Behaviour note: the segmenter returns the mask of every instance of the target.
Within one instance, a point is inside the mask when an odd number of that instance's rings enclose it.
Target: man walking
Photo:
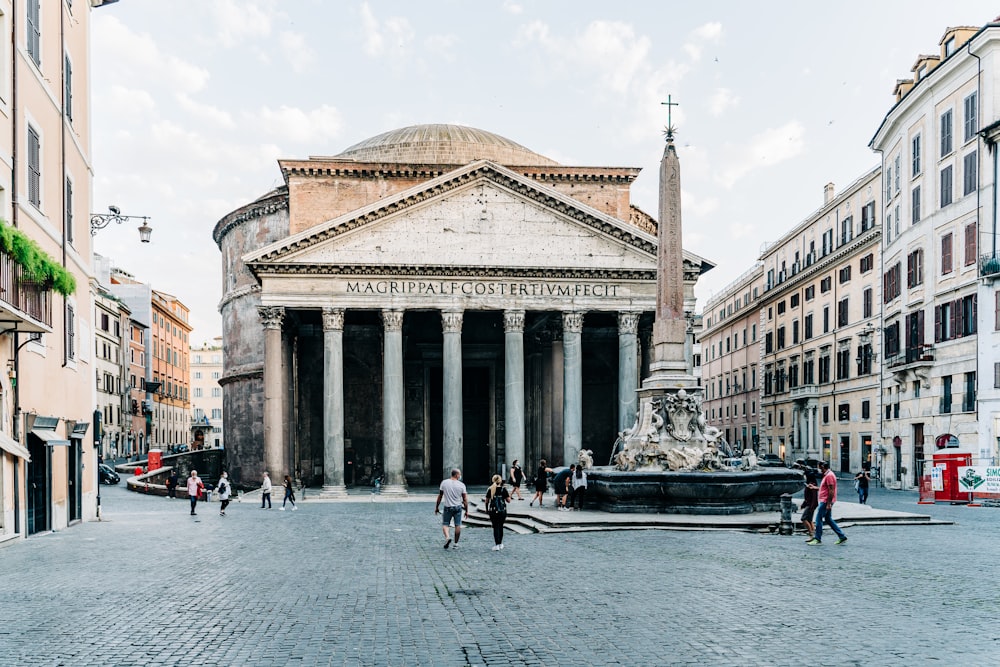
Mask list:
[[[265,508],[265,502],[268,509],[271,509],[271,494],[272,484],[267,471],[263,472],[263,480],[261,489],[262,493],[262,500],[261,509]]]
[[[813,546],[817,546],[821,544],[823,526],[824,520],[838,536],[836,544],[841,545],[847,542],[847,537],[832,518],[832,510],[837,498],[837,482],[836,477],[826,461],[819,461],[819,470],[823,476],[819,486],[818,495],[819,504],[816,512],[815,525],[815,537],[806,544]]]
[[[466,485],[460,481],[461,471],[457,468],[453,468],[449,479],[442,481],[436,501],[435,508],[435,514],[440,513],[440,507],[443,500],[444,510],[442,517],[442,528],[446,541],[443,548],[448,549],[452,544],[449,528],[450,523],[454,520],[454,544],[453,548],[457,549],[461,532],[461,525],[463,513],[468,516],[468,501]]]
[[[205,489],[204,485],[201,479],[197,476],[197,471],[192,469],[187,482],[187,488],[191,509],[190,514],[195,517],[196,513],[196,507],[200,493]]]

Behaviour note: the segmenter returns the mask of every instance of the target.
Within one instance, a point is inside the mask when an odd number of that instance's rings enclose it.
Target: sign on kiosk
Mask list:
[[[987,494],[1000,494],[1000,467],[988,466],[968,466],[958,468],[959,475],[958,479],[960,492]]]

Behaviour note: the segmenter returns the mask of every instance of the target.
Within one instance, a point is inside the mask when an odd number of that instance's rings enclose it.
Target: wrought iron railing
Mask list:
[[[982,255],[980,259],[980,277],[988,277],[1000,274],[1000,254],[992,253]]]
[[[0,302],[4,302],[36,321],[51,327],[52,323],[51,306],[52,302],[50,286],[26,279],[21,265],[16,262],[10,254],[0,251]]]

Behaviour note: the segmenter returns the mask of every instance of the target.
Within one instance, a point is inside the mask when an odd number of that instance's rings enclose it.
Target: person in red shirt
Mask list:
[[[837,493],[837,478],[826,461],[818,461],[819,469],[823,476],[820,482],[818,492],[819,505],[816,511],[814,538],[806,544],[813,546],[821,545],[823,525],[824,520],[838,536],[836,544],[841,545],[846,543],[847,537],[832,518],[832,509],[836,501]]]

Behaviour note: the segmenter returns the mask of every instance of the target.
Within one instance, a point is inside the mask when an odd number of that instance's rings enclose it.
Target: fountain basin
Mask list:
[[[605,511],[622,513],[633,512],[690,514],[701,515],[727,515],[780,510],[780,499],[783,494],[793,494],[803,490],[805,479],[804,474],[795,469],[772,468],[749,471],[676,472],[670,471],[622,471],[609,467],[595,467],[588,470],[587,506]]]

